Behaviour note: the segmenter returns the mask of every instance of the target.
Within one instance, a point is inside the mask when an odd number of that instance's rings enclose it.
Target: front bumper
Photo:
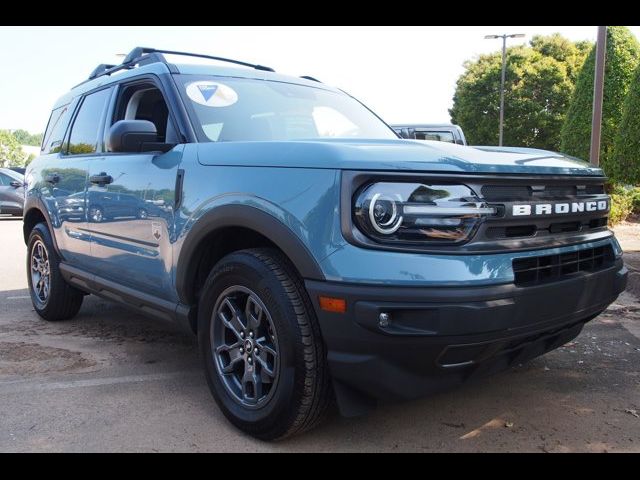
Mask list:
[[[558,347],[576,337],[585,323],[603,311],[626,288],[627,270],[619,257],[611,267],[596,272],[580,274],[560,281],[528,287],[518,287],[513,284],[477,287],[387,287],[313,281],[306,281],[306,286],[315,308],[328,351],[328,360],[341,410],[347,415],[359,413],[362,406],[380,400],[397,400],[413,398],[455,386],[467,380],[498,371],[530,359]],[[347,313],[331,313],[319,309],[318,296],[338,297],[347,299]],[[387,313],[390,318],[387,325],[380,326],[380,313]]]

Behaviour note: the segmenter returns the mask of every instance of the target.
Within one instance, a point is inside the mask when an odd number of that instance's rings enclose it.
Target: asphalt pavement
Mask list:
[[[640,306],[637,289],[623,295],[609,310],[588,324],[577,340],[540,358],[480,382],[417,401],[381,407],[367,416],[351,419],[334,416],[325,424],[307,434],[277,443],[262,443],[239,432],[226,421],[208,392],[197,352],[195,338],[172,326],[139,315],[94,296],[87,297],[79,314],[74,320],[48,324],[35,314],[28,295],[21,220],[0,219],[0,452],[175,451],[224,451],[245,452],[268,451],[437,451],[640,452]],[[640,253],[626,254],[636,281],[640,275]]]

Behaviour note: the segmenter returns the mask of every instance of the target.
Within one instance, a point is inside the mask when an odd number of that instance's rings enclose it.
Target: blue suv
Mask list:
[[[29,288],[35,311],[47,321],[73,318],[87,294],[101,295],[150,316],[182,324],[197,334],[207,382],[223,414],[240,429],[262,439],[276,439],[305,431],[318,423],[334,402],[344,415],[358,415],[380,402],[413,398],[456,385],[538,356],[571,340],[625,289],[627,275],[619,245],[606,225],[610,204],[602,171],[579,160],[550,152],[512,148],[479,149],[453,144],[402,139],[374,113],[349,95],[309,77],[283,77],[270,68],[227,59],[136,47],[120,65],[102,65],[54,104],[39,156],[27,169],[24,221]],[[214,66],[169,63],[171,54],[217,59]],[[240,64],[243,68],[220,66],[220,62]]]

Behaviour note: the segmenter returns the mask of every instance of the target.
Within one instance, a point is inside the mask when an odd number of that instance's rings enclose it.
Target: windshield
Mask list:
[[[192,117],[200,128],[199,136],[201,140],[214,142],[237,141],[259,141],[325,138],[359,138],[380,139],[397,138],[394,132],[370,111],[357,101],[345,94],[308,86],[280,82],[251,79],[207,76],[179,75],[178,82]]]

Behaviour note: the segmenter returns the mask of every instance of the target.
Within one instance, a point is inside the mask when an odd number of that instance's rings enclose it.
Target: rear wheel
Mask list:
[[[209,275],[201,294],[198,329],[199,342],[208,383],[214,398],[225,415],[232,423],[245,432],[261,439],[272,440],[303,432],[319,423],[332,399],[325,350],[313,309],[301,282],[286,258],[278,251],[271,249],[250,249],[232,253],[221,260]]]
[[[53,246],[52,238],[45,223],[38,223],[30,233],[28,244],[27,274],[30,296],[35,310],[44,320],[55,321],[69,319],[76,315],[80,308],[83,300],[83,293],[66,283],[61,274],[59,268],[60,260]]]

